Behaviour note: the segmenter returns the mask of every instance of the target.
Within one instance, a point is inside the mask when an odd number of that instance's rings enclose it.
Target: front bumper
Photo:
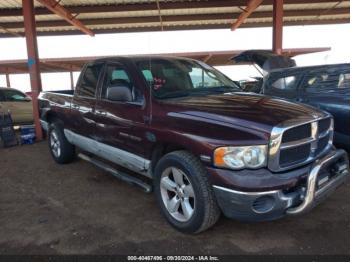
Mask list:
[[[306,176],[300,176],[299,178],[302,182],[293,184],[296,186],[289,188],[283,188],[263,191],[261,192],[253,192],[237,190],[219,185],[214,185],[214,191],[219,205],[223,213],[228,217],[240,220],[249,221],[263,221],[276,219],[286,215],[294,215],[303,213],[309,210],[328,196],[338,187],[345,182],[349,175],[349,163],[347,153],[343,150],[333,150],[322,158],[317,160],[309,168]],[[279,174],[275,174],[277,177]]]

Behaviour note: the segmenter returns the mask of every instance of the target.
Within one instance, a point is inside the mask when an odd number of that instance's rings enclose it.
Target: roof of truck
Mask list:
[[[173,56],[165,55],[122,55],[120,56],[110,56],[99,58],[92,61],[97,62],[105,61],[122,60],[132,60],[130,61],[143,60],[161,59],[174,60],[190,60],[194,61],[196,60],[191,58],[178,56],[177,57]]]

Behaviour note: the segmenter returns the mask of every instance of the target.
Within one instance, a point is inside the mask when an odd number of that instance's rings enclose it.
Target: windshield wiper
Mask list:
[[[156,97],[160,99],[174,98],[188,96],[192,93],[188,90],[179,90],[181,91],[177,91],[169,92],[159,95],[156,94]]]
[[[196,93],[217,93],[230,92],[234,92],[240,91],[240,89],[235,87],[225,86],[220,86],[222,87],[205,88],[199,90],[195,90]]]

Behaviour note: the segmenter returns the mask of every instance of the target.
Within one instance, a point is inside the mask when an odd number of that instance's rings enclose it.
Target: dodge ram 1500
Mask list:
[[[222,213],[228,217],[246,221],[272,220],[288,215],[301,214],[312,208],[345,181],[349,174],[348,156],[345,151],[335,149],[332,144],[333,134],[333,119],[328,113],[306,106],[257,94],[243,93],[235,83],[215,69],[199,61],[172,57],[134,57],[102,58],[85,65],[78,81],[75,91],[41,92],[39,102],[42,126],[47,131],[50,151],[54,159],[61,164],[72,162],[76,154],[76,148],[83,152],[78,155],[124,180],[140,185],[148,191],[153,189],[163,214],[170,224],[182,232],[198,233],[212,226]],[[142,177],[147,177],[153,182],[152,186]]]

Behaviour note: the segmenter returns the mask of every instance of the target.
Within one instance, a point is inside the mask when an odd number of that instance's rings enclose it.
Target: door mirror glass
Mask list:
[[[108,100],[112,101],[127,102],[131,102],[132,100],[132,93],[129,87],[123,85],[120,85],[116,86],[111,86],[107,88],[106,97]]]

